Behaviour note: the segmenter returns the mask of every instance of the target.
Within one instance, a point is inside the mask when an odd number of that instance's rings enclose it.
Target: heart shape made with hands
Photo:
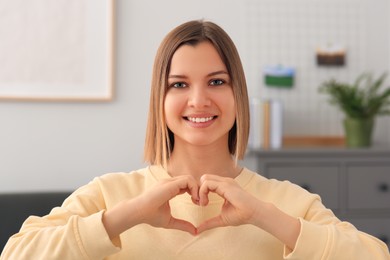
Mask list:
[[[173,224],[166,228],[170,228],[177,229],[189,232],[193,234],[198,234],[207,230],[218,227],[231,226],[235,226],[243,224],[248,224],[248,221],[254,210],[250,203],[253,198],[250,194],[243,190],[235,180],[231,178],[227,178],[213,175],[203,179],[201,179],[201,184],[199,185],[195,182],[190,181],[179,184],[180,191],[173,195],[167,200],[170,200],[178,195],[186,192],[190,195],[193,202],[195,204],[203,207],[209,205],[209,194],[214,193],[222,197],[225,201],[222,205],[220,213],[216,216],[206,220],[197,227],[194,226],[188,221],[175,218],[169,213],[171,218],[169,223]]]
[[[219,213],[215,216],[205,220],[196,227],[190,222],[184,219],[176,218],[171,215],[171,222],[172,226],[167,228],[177,229],[188,232],[194,235],[199,234],[207,230],[218,227],[227,226],[227,224],[223,220],[223,216],[225,212],[224,207],[229,204],[225,198],[225,203],[223,203]],[[201,186],[185,191],[190,195],[192,202],[200,207],[206,207],[210,201],[209,197],[210,193],[219,194],[215,190],[211,190],[203,188],[203,190]],[[172,199],[184,192],[181,192],[175,196],[170,199]],[[194,189],[196,189],[196,194],[194,194]]]

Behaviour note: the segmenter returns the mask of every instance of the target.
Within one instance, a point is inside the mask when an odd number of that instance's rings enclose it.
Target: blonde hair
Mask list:
[[[187,22],[175,28],[165,37],[160,45],[155,58],[152,78],[148,119],[144,152],[144,161],[154,164],[166,165],[174,146],[174,140],[173,133],[167,128],[164,112],[164,101],[168,86],[167,82],[170,69],[171,61],[173,55],[178,48],[184,44],[195,45],[201,42],[210,41],[218,52],[228,71],[230,77],[236,108],[236,120],[233,127],[229,132],[229,138],[228,142],[229,152],[235,156],[236,160],[243,159],[247,146],[249,131],[249,106],[246,82],[242,64],[236,48],[233,42],[226,32],[220,27],[214,23],[207,21],[197,20]]]

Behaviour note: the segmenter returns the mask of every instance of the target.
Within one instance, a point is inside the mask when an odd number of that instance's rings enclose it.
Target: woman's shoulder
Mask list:
[[[100,205],[99,208],[110,207],[110,205],[114,205],[123,199],[135,197],[144,192],[148,187],[148,180],[150,173],[148,167],[128,172],[113,172],[104,174],[100,176],[96,177],[87,184],[79,188],[73,192],[66,201],[65,205],[69,206],[74,203],[79,204],[93,204]]]
[[[95,178],[93,181],[97,181],[102,183],[121,182],[126,183],[130,182],[133,184],[139,183],[143,183],[148,186],[164,178],[169,178],[169,176],[165,170],[162,166],[154,165],[149,165],[149,166],[128,172],[115,172],[107,173]]]
[[[127,172],[113,172],[104,174],[98,177],[94,178],[92,182],[95,183],[103,189],[105,188],[109,189],[113,189],[114,186],[116,190],[117,189],[124,189],[139,190],[141,191],[151,185],[155,182],[149,165],[146,167],[135,170]]]
[[[246,169],[247,174],[251,176],[250,181],[245,189],[250,192],[255,196],[262,200],[271,202],[277,204],[282,207],[289,207],[289,205],[293,205],[305,207],[310,207],[314,201],[321,200],[319,195],[309,192],[303,188],[298,185],[291,182],[287,180],[280,180],[276,179],[268,178],[250,170]]]
[[[109,172],[95,178],[94,179],[93,181],[99,180],[100,181],[107,182],[118,180],[126,181],[129,180],[144,179],[149,173],[150,172],[149,167],[144,167],[146,168],[142,168],[135,170],[134,170],[127,172]]]
[[[263,192],[265,190],[270,190],[275,191],[282,190],[286,191],[287,190],[291,190],[295,192],[301,192],[308,193],[306,190],[299,186],[287,180],[282,180],[271,178],[264,176],[260,173],[257,173],[246,168],[244,168],[244,171],[247,176],[251,177],[246,179],[250,179],[250,184],[257,186],[262,188]]]

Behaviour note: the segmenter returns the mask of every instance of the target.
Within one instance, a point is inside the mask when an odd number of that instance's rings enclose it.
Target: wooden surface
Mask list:
[[[287,136],[283,137],[283,147],[344,147],[345,145],[345,141],[344,137],[340,136]]]

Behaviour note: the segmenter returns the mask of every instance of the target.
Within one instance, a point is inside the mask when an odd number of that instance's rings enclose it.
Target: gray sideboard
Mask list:
[[[258,173],[270,178],[281,180],[288,180],[299,185],[313,193],[319,194],[327,207],[333,210],[340,219],[353,223],[357,228],[381,239],[390,246],[390,148],[382,147],[363,149],[331,148],[293,148],[274,150],[263,150],[249,151],[243,164],[249,168],[256,169]]]

